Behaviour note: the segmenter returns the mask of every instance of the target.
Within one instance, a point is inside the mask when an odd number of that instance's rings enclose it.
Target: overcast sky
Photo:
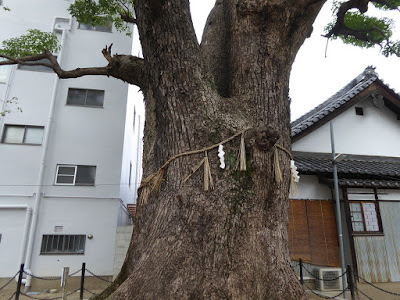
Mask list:
[[[376,71],[382,80],[397,92],[400,92],[400,81],[399,76],[400,62],[400,58],[394,57],[386,58],[379,54],[379,49],[361,49],[353,46],[345,45],[339,40],[329,42],[327,52],[327,57],[325,57],[326,39],[322,37],[324,26],[332,19],[331,14],[331,0],[323,8],[314,25],[314,30],[312,36],[304,43],[297,56],[292,69],[290,87],[290,95],[292,99],[292,120],[296,119],[330,97],[362,72],[368,65],[372,65],[376,67]],[[215,3],[215,0],[191,0],[191,7],[193,18],[193,22],[198,36],[204,27],[205,22],[209,12]],[[390,15],[399,21],[398,28],[400,25],[400,12],[394,12]],[[399,34],[400,30],[396,30]]]

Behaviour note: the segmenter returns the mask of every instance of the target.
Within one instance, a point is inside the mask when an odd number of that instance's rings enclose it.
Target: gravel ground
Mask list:
[[[16,290],[16,283],[12,283],[0,291],[0,300],[11,300],[15,299],[15,295],[13,296]],[[20,300],[35,299],[51,299],[58,298],[62,296],[60,289],[57,293],[42,293],[38,295],[28,295],[33,298],[30,298],[23,295],[20,295]],[[80,299],[80,295],[79,290],[78,292],[72,294],[72,295],[68,296],[68,300],[76,300]],[[84,294],[84,299],[89,299],[91,295],[91,294],[85,291]],[[101,292],[101,290],[95,290],[91,292],[93,292],[97,294]],[[0,289],[2,285],[0,283]]]

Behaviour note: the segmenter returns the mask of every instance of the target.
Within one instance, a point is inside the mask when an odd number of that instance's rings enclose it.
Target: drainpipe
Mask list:
[[[26,211],[25,221],[24,226],[23,237],[20,251],[20,255],[18,263],[18,267],[19,266],[23,263],[25,255],[26,246],[28,238],[29,229],[29,225],[32,212],[32,208],[27,205],[0,205],[0,210],[3,209],[25,209]],[[26,279],[23,279],[23,283],[25,283]],[[15,280],[18,281],[18,279],[16,276]]]
[[[32,274],[31,267],[32,256],[33,248],[37,226],[40,204],[42,196],[42,189],[45,166],[46,159],[49,142],[50,133],[54,115],[56,97],[58,88],[59,80],[58,76],[56,75],[54,82],[50,107],[49,117],[46,126],[46,130],[43,141],[43,148],[37,184],[37,188],[35,194],[33,213],[32,222],[30,230],[28,245],[25,263],[25,268],[28,273]],[[61,28],[56,22],[57,18],[61,17],[55,17],[53,24],[53,31],[62,32],[61,43],[61,49],[58,56],[58,61],[60,64],[62,60],[63,48],[65,43],[66,33],[66,29]],[[26,279],[24,293],[28,292],[30,288],[32,278],[28,275]],[[65,20],[68,18],[60,18]]]
[[[336,156],[335,150],[334,135],[333,124],[330,120],[330,130],[331,144],[332,154],[333,170],[335,199],[336,207],[335,205],[336,211],[336,219],[338,235],[339,246],[340,254],[340,259],[342,274],[344,274],[346,270],[345,263],[344,254],[343,239],[342,228],[341,213],[339,195],[338,177],[337,170],[337,164],[340,155]],[[348,276],[342,276],[342,281],[343,289],[346,290],[347,286],[346,277]],[[347,299],[345,290],[342,297],[345,299]]]

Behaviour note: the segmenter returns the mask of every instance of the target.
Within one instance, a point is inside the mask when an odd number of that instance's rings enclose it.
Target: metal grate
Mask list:
[[[43,235],[41,249],[40,254],[84,254],[86,235]]]

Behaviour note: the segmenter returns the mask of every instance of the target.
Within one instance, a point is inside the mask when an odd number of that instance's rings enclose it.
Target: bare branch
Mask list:
[[[89,75],[101,75],[110,76],[138,86],[142,89],[147,89],[147,73],[143,59],[129,55],[117,55],[111,56],[111,49],[112,45],[106,47],[101,51],[109,63],[107,66],[101,67],[78,68],[71,70],[63,70],[60,66],[56,58],[50,51],[46,51],[40,54],[36,55],[19,58],[15,58],[5,55],[0,54],[0,57],[6,58],[6,61],[1,61],[0,65],[12,65],[16,64],[29,65],[40,65],[48,67],[54,70],[54,71],[61,79],[76,78]],[[41,59],[48,59],[49,62],[40,62]]]
[[[136,19],[130,16],[129,12],[124,12],[126,13],[120,13],[120,16],[122,20],[128,23],[136,24]]]
[[[110,46],[107,47],[107,44],[105,47],[102,51],[102,53],[106,60],[110,63],[112,61],[111,50],[111,49],[113,45],[113,43],[111,43]]]

